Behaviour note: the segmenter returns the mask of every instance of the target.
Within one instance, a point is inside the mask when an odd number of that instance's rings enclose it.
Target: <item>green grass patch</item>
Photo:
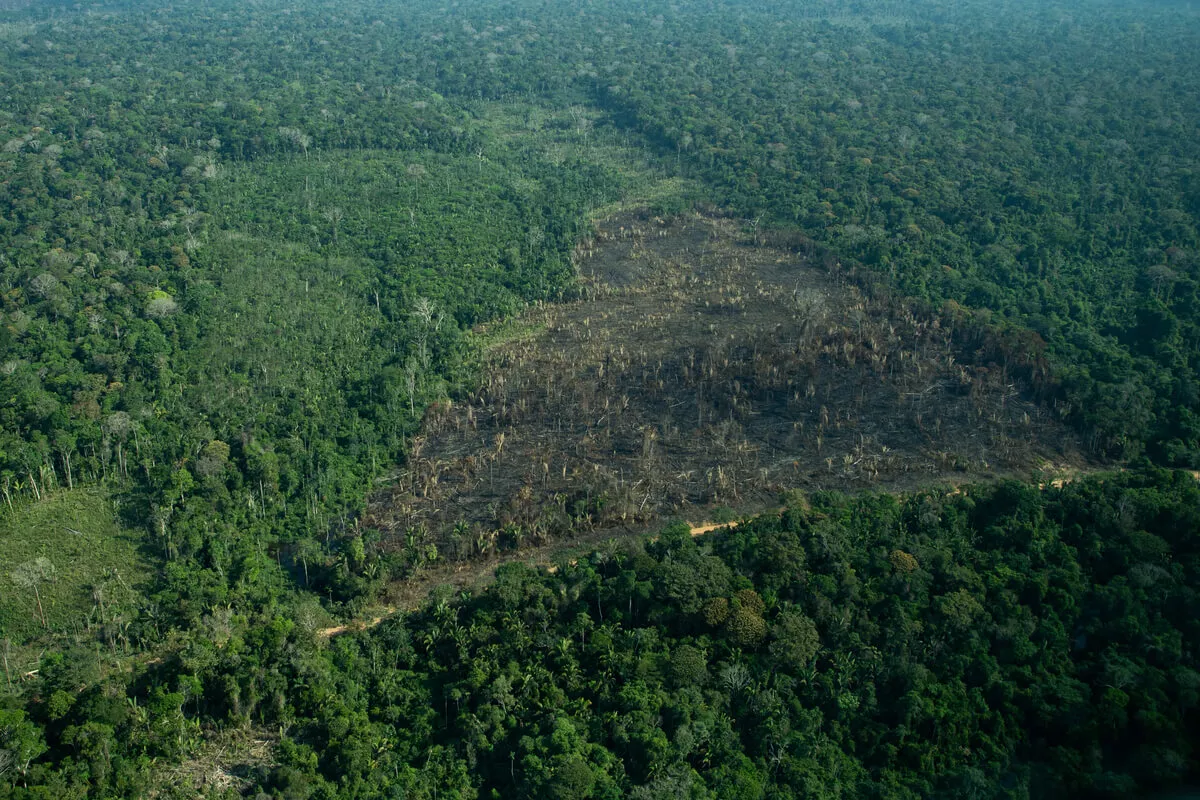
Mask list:
[[[470,335],[470,343],[476,354],[483,354],[508,344],[532,338],[542,332],[546,327],[544,322],[531,320],[522,315],[502,319],[477,328]]]
[[[705,196],[699,183],[678,176],[670,163],[650,154],[636,138],[605,123],[605,114],[598,109],[583,105],[566,108],[552,108],[537,104],[502,102],[484,102],[472,106],[478,123],[506,146],[527,150],[548,163],[559,164],[576,161],[608,169],[616,176],[620,186],[620,198],[589,210],[590,219],[602,219],[616,214],[645,208],[657,213],[671,214],[689,208]]]
[[[696,184],[683,178],[673,176],[663,177],[648,175],[639,175],[628,184],[624,195],[620,200],[595,208],[590,215],[592,219],[601,220],[618,214],[645,208],[658,213],[671,214],[690,208],[702,196]]]
[[[114,509],[106,493],[96,487],[56,491],[39,502],[32,502],[0,517],[0,637],[19,645],[46,634],[64,634],[79,631],[91,623],[110,619],[123,608],[135,604],[141,587],[150,577],[151,566],[138,549],[138,535],[119,528]]]

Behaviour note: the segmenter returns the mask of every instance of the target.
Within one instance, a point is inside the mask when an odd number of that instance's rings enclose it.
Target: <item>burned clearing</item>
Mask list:
[[[1035,395],[1046,370],[1032,342],[1004,340],[953,309],[930,314],[860,283],[829,255],[764,243],[737,221],[714,215],[692,214],[670,220],[627,215],[600,223],[575,253],[583,300],[529,310],[514,327],[521,332],[487,353],[482,385],[468,399],[431,408],[399,479],[372,499],[365,523],[420,564],[435,554],[456,559],[544,543],[557,537],[634,526],[672,517],[705,518],[713,507],[762,508],[788,489],[900,489],[939,480],[960,481],[1082,463],[1073,435]]]

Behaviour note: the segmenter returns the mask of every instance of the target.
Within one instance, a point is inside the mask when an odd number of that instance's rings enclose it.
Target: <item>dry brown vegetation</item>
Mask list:
[[[979,328],[958,330],[954,312],[921,314],[909,304],[857,284],[833,258],[762,243],[733,219],[694,214],[671,220],[626,215],[599,223],[575,253],[584,299],[532,310],[519,322],[530,335],[513,338],[488,353],[481,387],[464,401],[432,407],[399,480],[373,499],[365,522],[421,564],[435,556],[460,560],[608,528],[639,527],[666,517],[706,518],[710,507],[757,508],[772,503],[786,488],[898,489],[938,480],[960,481],[1082,462],[1071,435],[1047,406],[1034,401],[1034,384],[1046,375],[1038,357],[1009,342],[981,342]]]
[[[257,727],[234,727],[220,730],[206,730],[198,748],[191,752],[188,758],[178,764],[162,764],[158,773],[161,777],[157,784],[170,790],[153,790],[148,797],[211,796],[232,796],[247,792],[253,785],[252,774],[256,769],[275,765],[275,748],[280,737],[279,732]]]

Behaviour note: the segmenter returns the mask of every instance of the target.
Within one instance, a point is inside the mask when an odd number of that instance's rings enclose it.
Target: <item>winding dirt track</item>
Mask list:
[[[372,628],[391,616],[402,610],[415,610],[416,605],[406,603],[404,607],[388,606],[378,609],[376,615],[348,623],[321,629],[316,632],[317,638],[326,640],[348,632],[355,632]],[[537,566],[546,568],[553,573],[558,567],[546,559],[522,559],[523,553],[513,553],[510,558],[501,559],[498,563],[488,562],[484,565],[488,573],[493,573],[496,567],[503,563],[520,560],[525,560]],[[739,524],[738,520],[724,523],[704,523],[690,528],[690,534],[694,537],[723,528],[736,528]],[[423,595],[438,582],[423,579],[420,583],[424,588]]]
[[[535,566],[556,570],[553,557],[569,548],[565,542],[556,547],[545,547],[529,552],[508,554],[502,558],[470,565],[459,565],[453,572],[443,571],[431,571],[415,581],[401,604],[383,606],[366,618],[318,630],[316,634],[318,639],[327,640],[345,633],[366,630],[375,626],[398,612],[416,610],[433,587],[445,583],[452,583],[465,587],[478,584],[494,573],[495,569],[502,564],[522,560]],[[736,528],[739,524],[738,520],[724,523],[706,522],[689,528],[693,537],[724,528]],[[1057,479],[1038,486],[1060,488],[1087,473],[1077,473],[1073,476]],[[952,495],[961,493],[961,487],[956,487],[948,493]],[[771,509],[761,513],[782,513],[783,509]],[[1200,471],[1191,471],[1193,477],[1200,482]],[[569,549],[577,549],[580,543],[574,542]]]

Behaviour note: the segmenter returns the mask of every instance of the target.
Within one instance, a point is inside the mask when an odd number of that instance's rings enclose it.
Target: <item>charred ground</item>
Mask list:
[[[582,299],[530,310],[486,354],[482,386],[462,402],[433,406],[397,481],[372,499],[365,522],[419,565],[437,554],[459,560],[600,530],[639,527],[664,518],[708,519],[713,508],[762,509],[786,489],[901,489],[935,481],[956,482],[1082,464],[1075,438],[1046,401],[1045,373],[1035,342],[1006,340],[955,309],[926,312],[859,281],[834,258],[799,242],[769,243],[735,219],[698,212],[669,220],[628,213],[599,222],[575,252]]]

